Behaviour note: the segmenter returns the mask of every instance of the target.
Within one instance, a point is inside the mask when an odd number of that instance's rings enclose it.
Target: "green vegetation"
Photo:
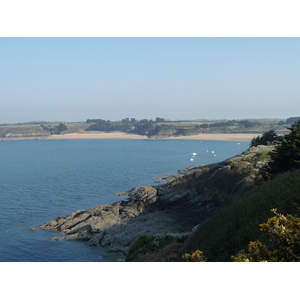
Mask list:
[[[162,261],[170,261],[176,257],[178,253],[181,248],[181,244],[187,239],[188,235],[187,233],[179,234],[174,234],[170,233],[168,234],[158,234],[150,238],[150,237],[144,235],[139,237],[133,244],[130,249],[126,257],[126,261]]]
[[[188,136],[203,133],[259,133],[275,130],[285,133],[286,129],[282,126],[286,123],[281,123],[275,120],[244,120],[214,121],[166,121],[165,119],[157,117],[155,121],[146,119],[140,120],[133,118],[126,118],[121,121],[114,121],[98,119],[88,119],[86,123],[91,125],[85,130],[90,131],[121,131],[129,133],[133,133],[143,135],[150,137]]]
[[[255,262],[259,261],[282,262],[300,262],[300,219],[289,214],[285,216],[285,215],[277,213],[276,209],[273,210],[275,216],[271,218],[265,223],[260,225],[262,231],[267,233],[270,241],[268,247],[259,241],[250,242],[248,246],[248,251],[243,250],[233,257],[235,262]]]
[[[260,136],[253,138],[251,142],[251,146],[254,147],[260,145],[269,145],[273,143],[279,139],[278,135],[277,134],[274,129],[271,129],[271,130],[263,132],[264,133]]]
[[[271,159],[266,169],[269,174],[273,176],[278,173],[285,172],[289,170],[298,169],[300,168],[300,119],[296,123],[287,129],[291,132],[281,137],[280,137],[276,144],[275,150],[270,153]]]
[[[277,176],[273,179],[256,186],[253,190],[249,191],[239,198],[234,200],[215,213],[213,217],[199,225],[196,231],[191,235],[181,254],[188,253],[193,253],[197,250],[203,251],[208,261],[232,261],[232,256],[235,256],[241,249],[245,249],[251,241],[259,240],[268,245],[268,240],[258,226],[273,216],[272,209],[276,208],[281,212],[285,214],[298,214],[298,208],[300,205],[300,200],[299,196],[300,192],[300,170],[283,173]]]
[[[59,125],[53,126],[49,126],[41,125],[42,128],[47,131],[50,132],[51,135],[56,134],[58,135],[62,133],[62,132],[67,130],[67,126],[65,124],[61,123]]]
[[[107,132],[118,131],[147,136],[150,138],[166,138],[172,136],[186,136],[204,133],[251,133],[260,134],[271,130],[275,131],[279,134],[283,134],[287,132],[285,124],[289,124],[287,120],[298,118],[290,118],[285,121],[271,120],[267,119],[249,120],[181,120],[175,121],[167,120],[158,116],[155,120],[151,120],[145,119],[139,120],[135,118],[125,118],[120,121],[114,121],[98,119],[89,119],[85,122],[43,122],[45,121],[20,123],[10,125],[8,124],[0,124],[0,139],[29,139],[42,138],[51,134],[74,133],[80,133],[84,131],[103,131]],[[57,128],[61,124],[67,126],[67,129]]]
[[[199,226],[197,230],[190,236],[189,240],[185,245],[184,252],[188,254],[181,258],[187,260],[192,257],[197,257],[195,250],[205,254],[208,261],[300,261],[300,221],[299,217],[300,197],[300,122],[299,120],[289,129],[290,133],[275,140],[275,149],[268,153],[270,160],[264,170],[273,175],[271,180],[261,181],[257,186],[240,197],[234,200],[216,213],[214,217]],[[277,213],[278,209],[282,214]],[[272,132],[271,136],[275,137]]]
[[[300,117],[291,117],[287,119],[285,123],[291,125],[292,125],[298,121],[300,120]]]
[[[137,255],[143,253],[143,248],[150,240],[150,238],[148,236],[144,235],[142,235],[132,244],[129,251],[127,255],[127,260],[130,261],[134,258],[136,259]]]
[[[41,127],[40,125],[34,124],[25,124],[23,125],[4,125],[0,126],[0,139],[18,139],[39,138],[43,138],[49,135],[49,133],[45,132]]]
[[[207,260],[207,258],[205,257],[203,252],[198,250],[197,249],[194,253],[190,254],[187,253],[183,255],[182,254],[182,259],[183,257],[184,261],[189,262],[206,262]]]
[[[274,131],[265,132],[263,136],[255,141],[262,144],[274,144],[267,146],[260,145],[249,149],[240,155],[207,169],[200,170],[170,183],[169,186],[173,186],[174,195],[181,193],[183,199],[192,195],[202,199],[200,205],[206,206],[205,213],[208,217],[201,215],[197,216],[199,224],[190,234],[187,240],[179,241],[172,241],[164,248],[159,248],[161,253],[176,242],[177,252],[164,261],[177,261],[200,262],[206,261],[219,262],[242,261],[300,261],[300,137],[300,119],[287,130],[291,132],[279,138]],[[162,259],[162,255],[151,256],[150,244],[154,242],[148,236],[142,247],[134,250],[139,254],[138,259],[142,261],[155,261],[155,259]],[[133,261],[138,256],[132,256]],[[254,152],[259,149],[263,151]]]
[[[138,134],[143,135],[152,136],[157,134],[164,125],[161,126],[157,124],[165,119],[157,117],[155,121],[146,119],[138,120],[134,118],[129,119],[129,118],[122,119],[122,121],[114,121],[98,119],[88,119],[86,123],[93,123],[85,131],[103,131],[108,132],[115,131],[119,131]]]
[[[51,123],[47,122],[31,122],[27,123],[20,123],[13,125],[0,125],[0,140],[22,140],[37,139],[41,139],[49,137],[51,133],[56,134],[60,131],[60,134],[71,133],[79,133],[84,131],[90,124],[75,122],[69,123],[55,122]],[[67,127],[64,131],[61,129],[65,129],[62,125]]]

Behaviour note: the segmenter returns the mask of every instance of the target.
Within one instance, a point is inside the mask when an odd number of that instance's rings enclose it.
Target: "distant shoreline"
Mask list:
[[[46,139],[54,140],[81,139],[150,139],[146,136],[134,134],[129,134],[122,132],[90,132],[88,133],[74,133],[58,135],[52,135]],[[250,141],[259,134],[242,134],[238,133],[234,134],[220,133],[214,134],[200,134],[188,136],[176,136],[165,138],[157,138],[155,139],[178,140],[210,140],[231,141]]]

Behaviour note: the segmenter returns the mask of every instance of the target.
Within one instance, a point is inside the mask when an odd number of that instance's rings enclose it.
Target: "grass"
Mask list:
[[[21,137],[45,137],[49,136],[49,132],[45,130],[38,124],[21,124],[19,125],[1,125],[0,128],[0,137],[4,138],[7,137],[9,138],[14,137],[16,138]],[[63,132],[64,133],[72,133],[83,132],[86,128],[90,126],[90,124],[84,123],[66,123],[67,127],[68,127],[67,131]],[[47,127],[48,125],[55,126],[57,125],[61,122],[56,122],[58,123],[45,124]]]
[[[248,191],[254,188],[257,183],[256,181],[257,171],[249,161],[234,161],[226,164],[218,164],[212,167],[199,170],[190,175],[187,175],[164,185],[164,191],[167,189],[168,197],[178,196],[182,201],[189,203],[189,199],[198,198],[199,199],[199,215],[194,217],[200,222],[214,211],[219,210],[225,211],[223,207],[226,207],[232,202],[238,199]],[[162,259],[163,255],[162,249],[174,243],[174,246],[178,251],[180,243],[181,247],[184,241],[173,235],[170,234],[161,236],[157,238],[142,236],[133,244],[129,252],[128,261],[150,260],[155,261],[154,259]],[[199,247],[197,229],[190,239],[184,252],[195,250],[205,251]],[[217,228],[226,228],[231,233],[234,229],[234,223],[225,224],[221,218],[216,217],[215,224]],[[207,229],[206,239],[210,236],[212,231],[217,229],[210,225]],[[157,192],[162,201],[164,193]],[[200,211],[205,208],[205,216]],[[218,239],[218,234],[213,233],[214,237]],[[224,233],[220,232],[221,236]]]
[[[140,236],[131,246],[127,256],[126,261],[146,261],[148,262],[169,261],[173,259],[178,255],[178,251],[182,248],[182,242],[186,239],[188,235],[184,234],[158,234],[150,238],[144,235]]]
[[[247,248],[248,242],[258,240],[267,243],[266,236],[259,230],[259,225],[267,221],[267,219],[273,216],[271,208],[277,208],[279,213],[298,215],[298,208],[300,205],[300,170],[294,170],[277,176],[273,179],[259,185],[241,197],[233,201],[227,206],[220,210],[211,218],[200,225],[187,242],[182,253],[191,253],[197,250],[202,250],[209,261],[232,261],[231,257],[241,250]]]
[[[44,132],[40,125],[7,125],[3,126],[0,126],[0,136],[4,137],[4,136],[8,134],[17,135],[24,135],[28,136],[33,135],[48,135],[48,134]]]

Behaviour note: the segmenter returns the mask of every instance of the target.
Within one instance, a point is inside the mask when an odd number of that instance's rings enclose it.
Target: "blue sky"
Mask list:
[[[0,42],[0,123],[9,123],[33,121],[85,121],[90,118],[117,120],[124,118],[151,119],[161,117],[173,120],[184,119],[233,119],[256,118],[286,118],[300,115],[300,38],[258,38],[196,37],[154,38],[150,37],[114,38],[99,37],[67,38],[11,38],[1,37]]]

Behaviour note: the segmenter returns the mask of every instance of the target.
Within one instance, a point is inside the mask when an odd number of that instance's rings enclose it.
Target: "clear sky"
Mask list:
[[[109,38],[105,37],[59,38],[19,38],[1,37],[0,42],[0,123],[9,123],[33,121],[85,121],[90,118],[98,118],[108,120],[119,120],[123,118],[150,119],[161,117],[174,120],[183,119],[233,119],[256,118],[286,118],[300,115],[300,38],[239,38],[173,37],[168,38],[140,37]]]

